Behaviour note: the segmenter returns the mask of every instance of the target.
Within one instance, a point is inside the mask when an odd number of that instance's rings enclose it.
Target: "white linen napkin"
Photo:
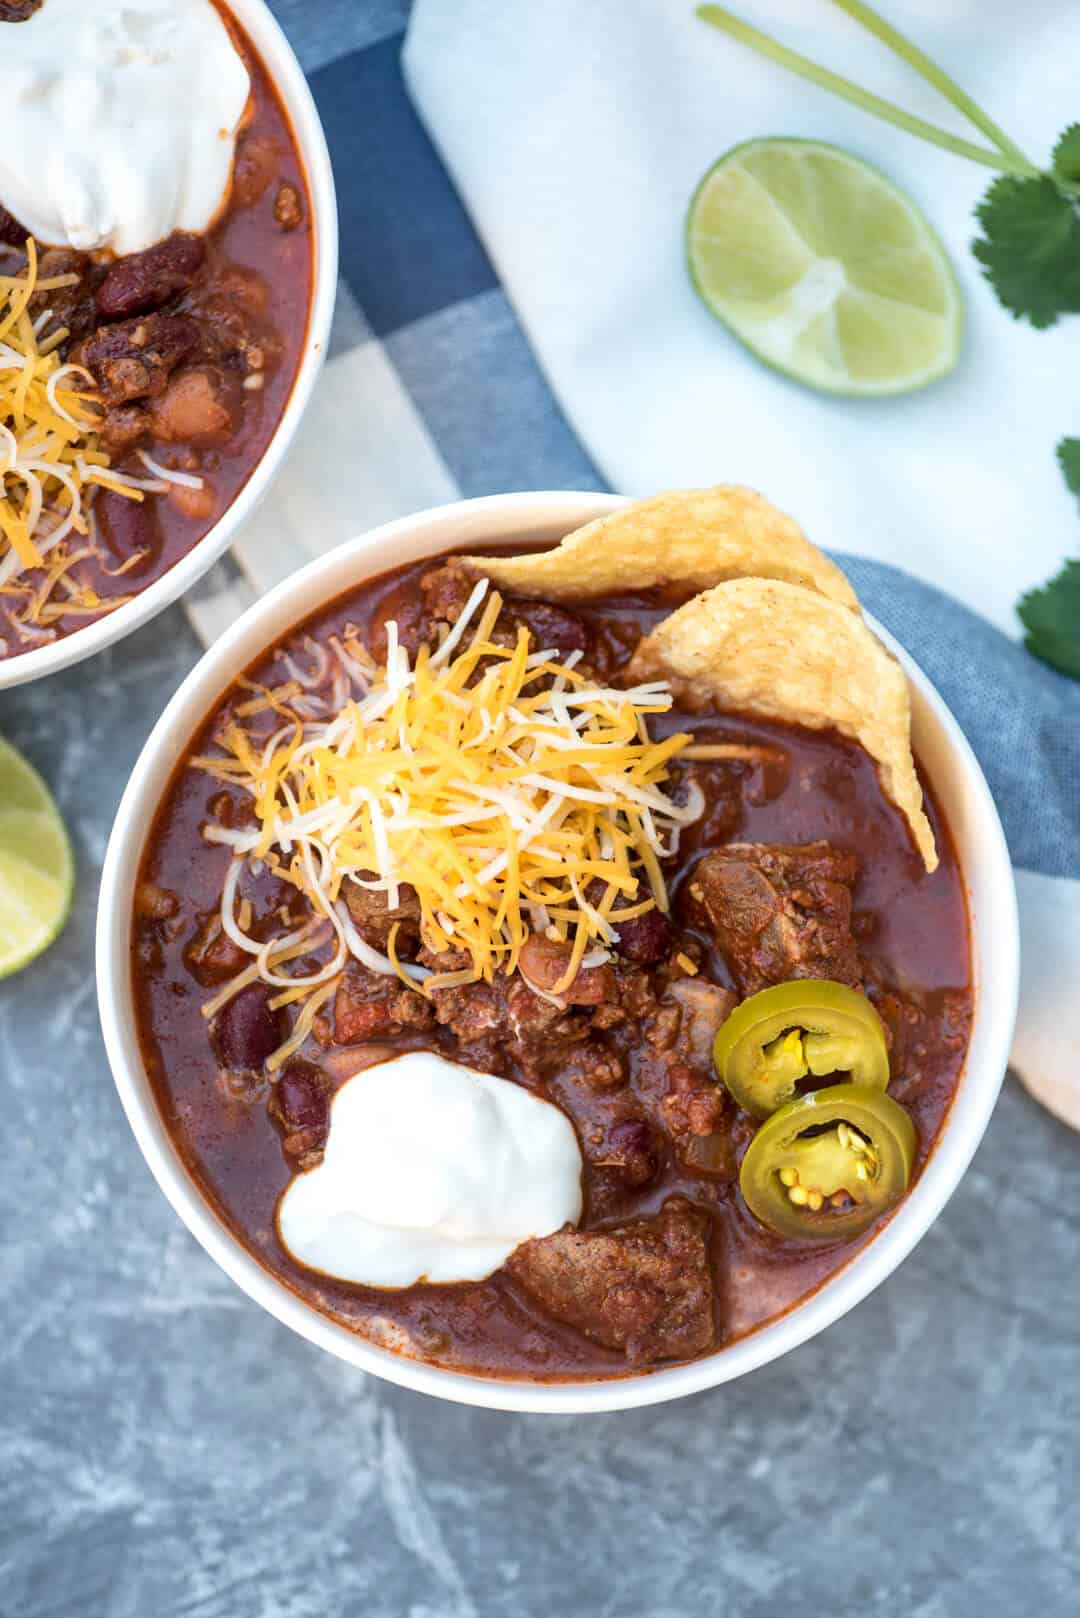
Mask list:
[[[1021,591],[1046,579],[1080,540],[1080,519],[1054,460],[1056,440],[1080,429],[1080,319],[1040,334],[1001,309],[968,249],[976,230],[972,209],[993,174],[903,134],[782,71],[695,18],[690,0],[415,0],[405,55],[408,83],[564,407],[612,487],[629,494],[724,481],[747,482],[796,515],[812,538],[828,547],[892,561],[957,596],[1015,635],[1014,603]],[[843,400],[815,394],[755,363],[697,301],[684,267],[683,218],[696,183],[715,159],[742,140],[776,134],[831,140],[876,164],[922,207],[950,250],[968,306],[965,351],[955,374],[926,392],[892,400]],[[1080,6],[1034,0],[881,0],[891,20],[948,69],[1036,161],[1044,161],[1063,126],[1080,118]],[[829,0],[732,0],[732,9],[760,28],[927,119],[982,142],[951,108]]]

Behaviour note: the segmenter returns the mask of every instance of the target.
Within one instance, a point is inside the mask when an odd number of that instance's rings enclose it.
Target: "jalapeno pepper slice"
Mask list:
[[[802,979],[764,989],[739,1005],[721,1027],[714,1041],[713,1055],[717,1073],[738,1104],[758,1118],[765,1118],[796,1095],[796,1083],[809,1074],[820,1077],[835,1073],[850,1074],[853,1083],[884,1091],[889,1081],[888,1049],[882,1022],[868,998],[845,985],[830,980]]]
[[[781,1236],[814,1241],[838,1241],[857,1235],[900,1200],[909,1184],[917,1146],[916,1131],[909,1115],[892,1097],[866,1085],[842,1084],[806,1094],[781,1107],[758,1128],[745,1153],[740,1170],[740,1190],[749,1209],[765,1226]]]

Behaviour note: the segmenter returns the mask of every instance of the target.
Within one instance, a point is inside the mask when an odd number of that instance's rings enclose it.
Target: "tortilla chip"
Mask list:
[[[627,672],[628,682],[661,676],[673,679],[681,701],[711,705],[817,729],[833,728],[860,743],[877,763],[883,790],[907,820],[928,872],[936,869],[938,858],[911,752],[909,691],[903,670],[860,618],[834,601],[791,583],[753,578],[725,582],[694,598],[665,619],[641,642]]]
[[[777,579],[815,591],[858,612],[859,603],[845,575],[806,538],[796,524],[754,491],[736,486],[720,486],[712,489],[669,492],[628,505],[569,534],[554,550],[513,557],[463,557],[467,569],[490,578],[499,589],[555,600],[583,599],[635,590],[660,588],[675,605],[724,580],[745,577]]]

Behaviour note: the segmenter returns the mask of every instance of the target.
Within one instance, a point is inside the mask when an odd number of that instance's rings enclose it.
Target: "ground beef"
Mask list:
[[[851,928],[852,887],[858,871],[856,856],[821,841],[801,846],[733,844],[706,854],[693,869],[687,888],[686,911],[691,922],[710,930],[744,997],[770,985],[795,978],[820,977],[858,985],[862,970]]]
[[[52,317],[44,329],[45,333],[65,327],[69,333],[68,344],[76,344],[94,330],[99,320],[95,294],[107,271],[87,256],[71,248],[47,248],[38,257],[38,279],[43,280],[74,274],[79,277],[78,281],[66,286],[34,293],[29,300],[28,309],[32,319],[38,319],[48,311]]]
[[[566,1063],[569,1051],[588,1036],[588,1019],[536,996],[522,979],[497,974],[491,983],[482,981],[432,990],[436,1021],[453,1035],[476,1065],[501,1073],[509,1061],[517,1066],[526,1078],[535,1082]]]
[[[398,904],[391,910],[385,891],[369,889],[350,879],[345,880],[343,891],[351,919],[364,941],[376,949],[386,952],[394,924],[398,927],[395,942],[396,954],[411,959],[419,946],[421,909],[416,890],[408,884],[400,884],[398,894]],[[375,874],[364,872],[365,879]]]
[[[477,581],[454,559],[422,575],[420,588],[428,618],[453,624],[460,615]]]
[[[403,985],[398,978],[373,972],[351,961],[334,997],[332,1041],[338,1045],[351,1045],[399,1035],[408,1030],[421,1031],[432,1026],[432,1007],[428,1000]]]
[[[672,1198],[654,1218],[634,1220],[602,1233],[565,1231],[521,1245],[509,1259],[506,1269],[546,1312],[607,1347],[624,1351],[628,1363],[636,1365],[687,1358],[706,1352],[715,1342],[712,1288],[708,1259],[708,1216],[681,1198]]]
[[[552,648],[565,655],[573,651],[585,652],[590,642],[586,625],[576,614],[552,603],[506,597],[493,637],[494,642],[511,646],[516,643],[520,626],[528,629],[535,649]],[[424,575],[421,581],[421,589],[429,620],[454,623],[460,615],[476,583],[476,578],[457,561],[452,560]]]
[[[970,1036],[971,1008],[969,997],[962,991],[945,990],[934,993],[910,989],[902,993],[879,978],[871,967],[869,975],[879,979],[868,984],[867,993],[882,1019],[890,1048],[891,1092],[903,1105],[912,1105],[935,1070],[940,1071],[943,1051],[953,1051],[958,1062],[967,1046]]]

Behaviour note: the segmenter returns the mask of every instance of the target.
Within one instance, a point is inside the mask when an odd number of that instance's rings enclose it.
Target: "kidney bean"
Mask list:
[[[97,310],[107,319],[120,319],[159,308],[170,298],[190,287],[205,260],[205,247],[201,237],[185,232],[175,232],[167,238],[142,252],[119,259],[109,270],[96,293]]]
[[[511,599],[505,606],[511,619],[524,623],[529,630],[537,649],[554,648],[564,654],[574,651],[586,651],[588,643],[587,631],[583,622],[573,614],[549,603]]]
[[[631,918],[615,927],[618,953],[627,959],[642,965],[654,964],[663,958],[669,947],[671,939],[671,925],[660,910],[653,909],[639,916]],[[616,921],[617,913],[611,920]]]
[[[285,1065],[277,1082],[272,1109],[287,1132],[312,1129],[325,1134],[329,1125],[329,1101],[325,1076],[316,1065],[302,1058],[293,1058]]]
[[[528,983],[545,993],[557,993],[566,1004],[586,1006],[600,1005],[615,998],[616,982],[610,967],[600,966],[581,969],[567,987],[561,989],[557,987],[566,973],[572,954],[571,944],[558,942],[537,934],[530,934],[522,948],[519,961],[520,971]]]
[[[262,984],[250,984],[225,1005],[214,1020],[212,1038],[215,1051],[222,1066],[234,1071],[259,1071],[282,1040],[282,1021],[279,1013],[269,1008],[269,991]]]
[[[603,1139],[592,1162],[596,1165],[617,1168],[631,1185],[643,1185],[656,1174],[659,1162],[653,1130],[647,1121],[630,1119],[611,1124],[604,1132]]]

